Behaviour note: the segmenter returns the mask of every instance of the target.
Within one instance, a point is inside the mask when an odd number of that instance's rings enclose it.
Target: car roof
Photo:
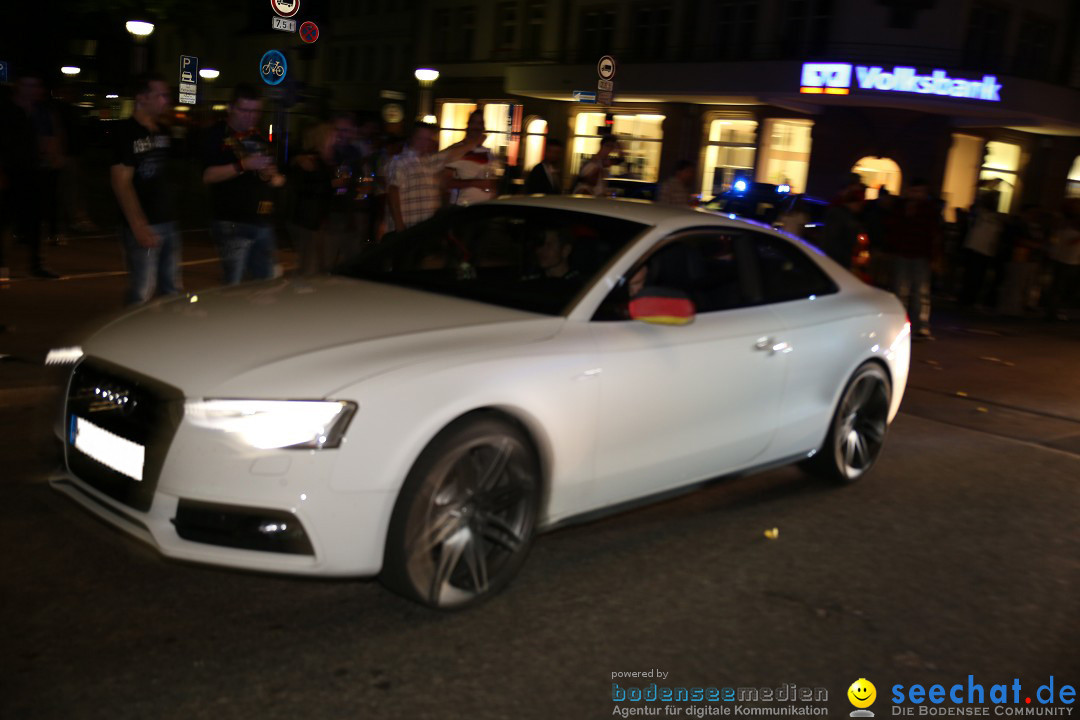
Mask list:
[[[500,204],[547,208],[588,213],[627,220],[651,226],[674,224],[712,224],[761,228],[762,224],[725,214],[719,214],[701,209],[679,207],[659,204],[648,200],[599,198],[581,195],[532,195],[500,198],[490,202]]]

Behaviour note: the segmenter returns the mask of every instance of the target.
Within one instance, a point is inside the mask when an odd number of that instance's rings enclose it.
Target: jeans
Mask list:
[[[894,291],[907,312],[912,324],[912,331],[916,333],[924,330],[928,331],[931,311],[931,276],[929,259],[921,258],[909,258],[896,256],[893,260],[893,283]]]
[[[142,303],[151,299],[156,294],[168,296],[179,293],[182,289],[179,274],[181,251],[181,237],[174,222],[150,225],[151,229],[160,237],[160,244],[156,247],[144,247],[138,244],[130,228],[124,227],[122,234],[124,249],[125,261],[129,274],[129,285],[125,295],[125,304],[132,305]]]
[[[274,275],[275,261],[275,234],[272,226],[225,221],[214,221],[211,225],[211,232],[221,257],[225,285],[240,284],[245,278],[245,273],[253,280],[271,279]]]

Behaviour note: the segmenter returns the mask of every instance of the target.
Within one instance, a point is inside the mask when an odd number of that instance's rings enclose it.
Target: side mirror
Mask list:
[[[644,287],[629,303],[629,314],[632,319],[652,324],[671,325],[685,325],[694,321],[696,311],[693,303],[686,294],[678,290],[658,287]]]

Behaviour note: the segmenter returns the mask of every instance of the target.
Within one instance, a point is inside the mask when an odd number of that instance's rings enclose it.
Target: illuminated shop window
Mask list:
[[[747,179],[752,176],[756,151],[756,134],[758,122],[747,119],[721,118],[712,120],[709,126],[709,137],[705,147],[701,178],[702,197],[707,199],[728,190],[737,177]]]
[[[1075,198],[1080,197],[1080,155],[1074,161],[1067,179],[1066,190],[1066,197],[1071,198]]]
[[[659,165],[663,136],[662,125],[665,115],[645,113],[613,115],[612,133],[619,139],[621,151],[620,162],[611,166],[610,176],[657,182],[659,178]],[[576,176],[582,167],[599,149],[601,128],[605,127],[605,113],[582,112],[577,114],[573,121],[573,138],[571,146],[571,176]]]
[[[482,104],[487,138],[484,143],[493,153],[511,165],[516,164],[520,141],[521,105],[492,102]],[[477,107],[477,103],[461,102],[444,102],[441,106],[439,118],[439,149],[441,150],[463,139],[469,116]]]
[[[1019,145],[993,141],[986,143],[986,150],[979,174],[979,186],[988,187],[999,192],[998,212],[1009,212],[1015,192],[1020,161],[1021,149]]]
[[[534,166],[542,161],[544,152],[548,124],[546,120],[534,117],[528,120],[525,125],[525,138],[524,161],[522,167],[524,172],[529,172]]]
[[[955,133],[952,136],[952,143],[947,157],[946,168],[942,189],[942,197],[946,204],[945,216],[946,222],[956,222],[956,210],[968,211],[975,199],[975,190],[981,162],[984,141],[980,137]]]
[[[863,183],[867,186],[866,195],[866,200],[872,200],[878,197],[880,187],[884,186],[892,195],[899,195],[901,188],[901,171],[897,163],[888,158],[867,156],[862,158],[855,163],[851,170],[860,175]]]
[[[801,193],[805,192],[811,149],[811,133],[814,121],[798,119],[767,119],[762,136],[762,146],[756,180],[760,182],[790,185],[792,193]]]

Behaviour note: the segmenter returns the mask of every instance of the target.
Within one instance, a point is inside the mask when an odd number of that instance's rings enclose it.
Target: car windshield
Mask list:
[[[359,279],[387,283],[550,315],[565,314],[580,291],[592,282],[599,271],[648,226],[642,224],[595,214],[504,204],[491,204],[448,210],[402,233],[393,234],[338,273]]]

